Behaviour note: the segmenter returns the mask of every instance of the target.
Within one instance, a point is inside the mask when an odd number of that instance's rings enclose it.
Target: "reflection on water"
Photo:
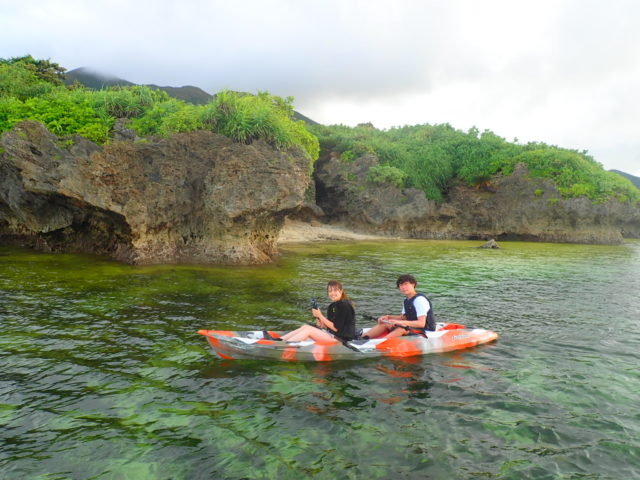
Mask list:
[[[640,421],[636,407],[640,383],[636,350],[640,341],[640,242],[615,247],[516,243],[502,243],[502,250],[481,250],[472,242],[407,241],[289,246],[276,265],[256,267],[129,267],[89,256],[40,254],[0,248],[0,478],[76,479],[347,478],[640,478]],[[309,319],[309,297],[318,297],[326,307],[325,286],[329,278],[340,279],[355,302],[361,327],[365,316],[398,312],[402,299],[394,285],[399,273],[413,273],[432,299],[439,318],[499,331],[499,342],[464,351],[404,359],[377,359],[319,364],[221,360],[212,355],[197,329],[292,329]]]

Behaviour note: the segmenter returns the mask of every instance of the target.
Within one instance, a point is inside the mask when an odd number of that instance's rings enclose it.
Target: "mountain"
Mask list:
[[[293,117],[297,120],[301,120],[305,122],[308,125],[319,125],[319,123],[307,117],[296,111],[294,111]]]
[[[632,182],[636,187],[640,189],[640,177],[635,176],[618,170],[613,169],[609,171],[611,171],[620,175],[626,178]]]
[[[167,86],[160,86],[149,84],[148,87],[165,91],[169,96],[191,103],[198,105],[203,105],[209,102],[214,97],[198,87],[192,86],[173,87]]]
[[[137,84],[120,78],[81,67],[70,71],[66,73],[66,84],[71,85],[77,82],[86,87],[98,90],[104,88],[115,86],[133,86]],[[173,87],[148,84],[148,87],[164,91],[172,97],[191,103],[200,105],[208,103],[211,100],[212,96],[200,88],[193,86]]]
[[[134,86],[135,84],[126,80],[113,76],[96,72],[86,68],[82,67],[66,72],[66,76],[65,85],[71,85],[77,82],[86,87],[98,90],[104,88],[115,86]]]

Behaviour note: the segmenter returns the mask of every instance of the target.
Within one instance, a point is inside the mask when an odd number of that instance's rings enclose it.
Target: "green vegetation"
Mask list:
[[[407,174],[398,168],[388,165],[377,165],[369,169],[367,180],[374,183],[383,184],[388,183],[398,187],[403,187],[408,176]]]
[[[585,196],[595,202],[601,202],[611,198],[624,202],[640,202],[640,191],[630,182],[616,173],[605,171],[602,166],[586,153],[538,143],[520,144],[508,141],[487,130],[481,133],[475,127],[467,132],[454,129],[449,124],[405,126],[380,131],[369,124],[352,127],[338,125],[328,126],[314,125],[309,129],[318,136],[322,150],[338,152],[341,159],[349,161],[369,152],[380,158],[380,165],[370,172],[368,180],[379,183],[387,182],[399,186],[410,186],[423,190],[430,199],[441,201],[453,183],[460,180],[471,186],[480,186],[487,183],[496,174],[510,175],[517,164],[525,164],[532,176],[551,179],[564,198]]]
[[[116,119],[126,119],[128,127],[134,129],[140,136],[171,134],[205,129],[227,136],[238,142],[249,143],[260,138],[280,150],[298,146],[314,161],[319,155],[318,139],[307,130],[304,122],[294,119],[293,97],[283,99],[265,92],[252,95],[223,91],[206,105],[194,105],[171,97],[165,92],[142,86],[113,87],[102,90],[93,90],[76,86],[64,87],[64,69],[55,63],[26,56],[6,60],[0,58],[0,132],[12,129],[18,122],[29,119],[41,122],[52,132],[61,136],[77,134],[101,144],[109,142]]]
[[[295,120],[292,97],[281,98],[262,91],[252,95],[226,91],[220,92],[208,104],[196,105],[171,97],[165,92],[143,86],[121,86],[94,91],[77,85],[64,87],[65,69],[55,63],[26,56],[0,60],[0,133],[11,129],[20,121],[29,119],[41,122],[51,131],[60,136],[78,134],[103,145],[111,139],[116,119],[122,119],[142,137],[200,130],[210,130],[244,143],[261,139],[280,149],[299,147],[314,161],[321,149],[335,151],[345,163],[367,153],[375,154],[382,163],[369,172],[368,181],[420,188],[430,199],[442,200],[453,183],[461,180],[472,186],[484,185],[496,174],[510,175],[518,163],[526,164],[532,176],[552,179],[563,197],[585,196],[597,203],[614,197],[620,201],[640,202],[640,191],[631,182],[615,173],[605,171],[602,166],[586,153],[538,143],[520,144],[508,141],[487,130],[481,133],[475,128],[463,133],[447,124],[408,126],[379,130],[369,123],[356,127],[315,125],[308,127],[303,121]]]

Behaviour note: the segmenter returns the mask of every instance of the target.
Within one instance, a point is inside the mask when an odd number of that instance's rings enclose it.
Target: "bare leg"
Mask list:
[[[286,341],[294,342],[299,341],[303,341],[309,339],[316,341],[324,341],[328,342],[332,341],[336,341],[334,337],[328,333],[324,331],[314,327],[310,325],[305,325],[297,329],[282,336],[281,338]]]
[[[400,327],[398,328],[397,328],[388,333],[389,334],[385,337],[388,338],[402,336],[407,334],[408,332],[407,330],[401,327]]]
[[[384,334],[390,330],[391,326],[391,325],[383,323],[378,323],[369,330],[365,335],[366,335],[370,338],[375,338],[379,336]]]
[[[280,338],[285,341],[289,341],[289,340],[292,336],[296,335],[304,330],[309,325],[305,325],[303,326],[298,328],[281,336]]]

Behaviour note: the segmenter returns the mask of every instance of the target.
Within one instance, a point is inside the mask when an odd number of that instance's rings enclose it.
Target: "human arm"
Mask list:
[[[320,309],[312,309],[312,314],[316,319],[318,327],[328,329],[335,332],[337,329],[332,321],[327,318],[327,317],[323,315]]]
[[[402,315],[384,315],[379,317],[378,319],[378,323],[386,323],[395,324],[395,322],[400,321],[405,319],[406,318],[403,313]]]
[[[401,318],[389,321],[391,324],[403,327],[412,328],[417,328],[421,329],[426,327],[426,315],[418,316],[418,320],[406,320],[403,314]]]
[[[427,327],[427,318],[430,308],[430,303],[424,296],[420,295],[413,298],[411,304],[414,316],[412,320],[408,318],[403,307],[403,314],[394,318],[388,319],[391,324],[408,328],[422,329]]]

